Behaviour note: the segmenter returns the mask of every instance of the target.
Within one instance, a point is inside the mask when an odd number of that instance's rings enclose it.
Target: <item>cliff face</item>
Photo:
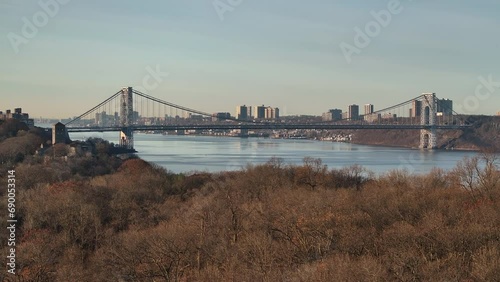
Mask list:
[[[473,127],[460,131],[460,136],[449,141],[448,145],[456,149],[466,149],[473,150],[488,149],[486,148],[497,150],[495,151],[500,151],[500,117],[496,116],[471,116],[467,118],[467,122]]]
[[[369,145],[373,145],[394,146],[401,147],[418,148],[419,144],[419,140],[420,132],[419,130],[355,130],[352,134],[352,143]]]
[[[494,116],[471,116],[466,119],[467,123],[472,125],[471,128],[463,130],[438,130],[438,148],[443,149],[470,150],[478,150],[490,148],[500,151],[500,117]],[[352,135],[352,143],[370,145],[396,146],[401,147],[418,148],[419,144],[420,134],[420,130],[354,130],[350,132]]]

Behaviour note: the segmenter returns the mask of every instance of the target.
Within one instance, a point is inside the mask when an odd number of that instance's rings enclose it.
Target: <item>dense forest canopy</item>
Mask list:
[[[454,170],[447,172],[437,169],[425,175],[414,175],[407,171],[392,171],[382,175],[375,175],[358,166],[330,170],[318,159],[305,158],[302,165],[285,165],[281,159],[272,159],[267,164],[247,167],[237,172],[174,174],[165,169],[136,158],[121,158],[110,153],[112,146],[104,140],[89,140],[90,153],[70,156],[72,144],[51,147],[49,153],[39,156],[31,154],[45,141],[42,135],[19,129],[0,143],[0,153],[6,145],[22,153],[24,157],[11,159],[3,164],[0,173],[2,183],[6,183],[7,164],[16,170],[19,227],[17,231],[17,277],[2,273],[1,280],[24,281],[368,281],[451,280],[494,281],[500,277],[500,175],[494,154],[486,154],[463,160]],[[6,201],[1,201],[0,210],[6,210]],[[0,235],[1,242],[6,242],[7,233]],[[2,253],[7,253],[7,245],[2,243]],[[0,214],[0,220],[6,221],[5,214]]]

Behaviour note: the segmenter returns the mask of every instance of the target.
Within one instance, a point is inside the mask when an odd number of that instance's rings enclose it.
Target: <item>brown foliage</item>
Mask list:
[[[126,160],[119,168],[118,171],[123,173],[126,174],[132,174],[137,175],[135,174],[140,174],[145,171],[150,170],[152,166],[147,162],[140,159],[128,159],[130,160]]]
[[[11,164],[22,162],[26,156],[29,156],[33,154],[43,141],[41,137],[35,134],[29,133],[25,131],[21,131],[15,137],[9,138],[0,143],[0,163],[10,162]]]
[[[470,280],[488,281],[497,279],[500,272],[500,207],[499,186],[497,182],[478,181],[474,189],[483,189],[473,194],[457,180],[471,171],[485,177],[496,177],[496,172],[472,165],[471,169],[446,173],[438,169],[420,177],[397,170],[376,178],[358,167],[330,171],[318,160],[306,159],[303,166],[286,166],[276,159],[262,166],[250,166],[239,172],[212,174],[204,173],[188,175],[174,174],[139,160],[127,160],[116,173],[77,181],[56,181],[49,185],[35,185],[30,189],[20,191],[19,200],[24,206],[20,211],[22,222],[19,245],[22,277],[26,280],[49,281],[182,281],[348,281]]]

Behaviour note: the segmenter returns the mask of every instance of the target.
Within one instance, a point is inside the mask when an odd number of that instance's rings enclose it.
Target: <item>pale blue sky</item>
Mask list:
[[[280,107],[284,114],[320,114],[330,108],[346,108],[348,104],[374,103],[377,109],[410,99],[424,92],[436,92],[439,97],[453,99],[456,105],[473,95],[480,76],[492,76],[495,81],[500,81],[499,57],[500,43],[500,3],[496,0],[467,1],[463,0],[401,0],[403,11],[393,17],[389,25],[348,64],[339,46],[343,42],[354,44],[355,27],[363,28],[373,19],[369,12],[385,9],[389,0],[285,0],[245,0],[220,20],[211,0],[188,1],[184,0],[121,1],[115,0],[73,0],[60,7],[60,11],[26,44],[21,44],[16,55],[7,35],[12,32],[22,36],[23,16],[32,21],[33,15],[42,10],[37,1],[17,0],[0,0],[0,82],[2,87],[0,103],[0,110],[21,106],[33,116],[64,118],[81,114],[113,94],[123,86],[141,86],[148,66],[154,68],[159,64],[161,71],[171,74],[149,94],[174,103],[208,112],[233,111],[237,104],[264,104]],[[500,88],[487,99],[481,101],[475,113],[493,114],[500,110]]]

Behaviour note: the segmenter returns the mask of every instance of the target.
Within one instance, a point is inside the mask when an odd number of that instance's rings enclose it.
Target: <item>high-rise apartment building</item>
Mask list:
[[[265,119],[278,119],[279,117],[279,108],[274,108],[269,106],[265,108]]]
[[[265,119],[274,119],[274,109],[271,107],[266,107],[265,110]]]
[[[254,117],[253,106],[247,106],[247,118],[249,119],[253,119]]]
[[[254,118],[260,119],[264,119],[265,117],[266,112],[266,108],[263,104],[262,106],[258,106],[254,107]]]
[[[372,104],[365,104],[364,107],[364,115],[369,115],[373,113],[374,111],[374,105]]]
[[[236,114],[235,116],[237,119],[244,120],[248,119],[248,107],[245,105],[241,106],[237,106],[236,109]]]
[[[342,118],[342,110],[340,109],[332,109],[329,111],[332,115],[332,120],[341,120]]]
[[[348,106],[348,119],[351,120],[358,120],[359,118],[359,106],[355,104],[353,104]]]
[[[422,102],[417,100],[413,100],[412,103],[412,108],[410,110],[409,116],[412,117],[419,117],[421,116],[421,112]]]
[[[437,111],[438,113],[442,113],[442,115],[452,115],[453,113],[453,101],[449,99],[438,99],[437,102]]]

